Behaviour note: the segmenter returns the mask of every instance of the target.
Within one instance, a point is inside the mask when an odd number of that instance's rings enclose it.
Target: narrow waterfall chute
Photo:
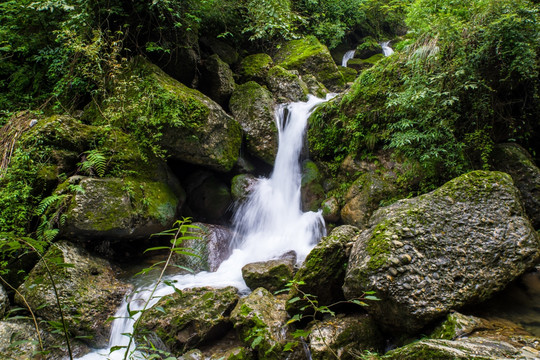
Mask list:
[[[390,41],[384,41],[386,42],[381,42],[380,44],[382,48],[383,54],[386,57],[391,55],[395,52],[394,51],[390,46]]]
[[[350,50],[345,53],[342,59],[342,65],[343,67],[347,67],[348,61],[354,57],[356,50],[354,49],[352,50]]]

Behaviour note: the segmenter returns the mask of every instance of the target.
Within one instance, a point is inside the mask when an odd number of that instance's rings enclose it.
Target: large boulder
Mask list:
[[[280,66],[275,66],[268,71],[267,80],[269,88],[277,99],[281,102],[286,103],[290,102],[305,101],[307,100],[307,95],[309,91],[307,85],[302,80],[296,70],[287,70]]]
[[[190,238],[182,242],[182,247],[187,248],[189,252],[195,255],[174,253],[173,258],[174,265],[182,266],[196,273],[202,271],[208,271],[212,272],[217,270],[220,264],[230,256],[231,252],[231,243],[233,235],[230,229],[224,226],[194,222],[188,236],[196,238]]]
[[[29,305],[34,313],[48,321],[59,321],[60,317],[56,295],[63,308],[63,314],[68,330],[72,335],[84,337],[91,346],[104,346],[108,341],[111,323],[106,320],[113,316],[130,286],[117,280],[110,264],[105,260],[92,256],[82,249],[68,242],[63,241],[55,244],[47,251],[43,258],[29,274],[25,282],[18,288],[18,292],[15,297],[15,302],[22,307]],[[55,289],[49,277],[49,271],[55,284]]]
[[[288,257],[261,262],[249,263],[242,268],[242,275],[247,286],[251,289],[262,287],[273,293],[274,293],[285,288],[286,284],[292,280],[294,272],[294,267],[296,260],[296,256]]]
[[[229,314],[236,304],[238,300],[237,290],[233,287],[218,289],[204,287],[177,291],[172,294],[161,298],[155,306],[142,315],[140,322],[138,342],[142,343],[148,339],[153,339],[157,343],[165,345],[166,350],[176,354],[206,343],[220,337],[233,327],[229,319]]]
[[[345,275],[345,264],[347,263],[351,244],[358,234],[359,229],[348,225],[344,225],[336,228],[327,236],[320,241],[309,254],[295,275],[294,279],[299,289],[292,288],[290,292],[289,298],[294,298],[301,295],[301,292],[315,296],[319,305],[330,305],[336,302],[344,300],[344,296],[341,288],[343,284]],[[309,304],[305,299],[287,304],[287,310],[292,314],[300,313],[302,308]]]
[[[311,354],[311,358],[315,360],[337,359],[348,360],[358,359],[357,354],[367,350],[372,351],[381,351],[384,347],[384,338],[378,329],[375,321],[366,315],[355,314],[347,316],[341,315],[316,323],[310,328],[309,341],[309,347]]]
[[[225,108],[228,104],[231,95],[235,87],[235,82],[233,77],[233,73],[228,64],[221,60],[218,55],[214,54],[203,61],[203,71],[199,86],[200,89],[212,99]]]
[[[237,71],[241,78],[242,83],[250,81],[254,81],[260,84],[264,85],[266,82],[268,72],[274,65],[272,58],[269,55],[262,53],[247,56],[242,60]]]
[[[255,82],[251,81],[236,88],[230,100],[230,108],[233,115],[240,124],[246,135],[247,145],[248,151],[269,164],[273,164],[277,152],[278,138],[278,133],[274,117],[274,101],[270,92]]]
[[[146,238],[153,234],[169,228],[175,220],[178,208],[183,204],[185,196],[179,184],[171,175],[170,180],[174,185],[170,187],[166,181],[155,181],[133,178],[102,178],[75,176],[70,178],[60,185],[55,192],[56,197],[64,197],[65,219],[60,224],[61,233],[72,238],[88,240],[104,239],[111,240]]]
[[[286,299],[282,297],[275,297],[267,290],[263,288],[258,288],[246,297],[241,298],[237,305],[231,314],[231,319],[241,338],[247,346],[252,347],[258,354],[260,359],[283,359],[283,348],[287,342],[287,337],[286,326],[288,316],[285,310],[285,305]]]
[[[362,232],[355,242],[350,257],[343,289],[347,299],[359,297],[366,291],[375,291],[380,301],[375,302],[366,309],[388,330],[414,332],[454,309],[485,300],[535,264],[540,254],[540,240],[525,215],[519,197],[519,191],[515,188],[509,175],[497,172],[476,171],[458,177],[432,192],[412,199],[403,200],[375,212],[370,221],[368,230]]]
[[[492,154],[492,169],[508,173],[512,178],[516,186],[520,191],[525,208],[531,222],[536,229],[540,228],[540,170],[536,165],[528,152],[524,148],[517,144],[514,143],[502,144],[496,146]]]
[[[274,58],[275,63],[288,70],[298,70],[301,75],[308,74],[312,74],[329,89],[333,91],[337,91],[343,88],[345,81],[342,75],[332,57],[327,47],[322,45],[313,35],[305,38],[286,42],[277,53]]]

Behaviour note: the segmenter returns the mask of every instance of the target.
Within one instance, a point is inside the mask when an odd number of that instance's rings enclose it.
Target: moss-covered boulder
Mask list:
[[[318,301],[319,305],[329,305],[345,299],[341,288],[343,284],[351,244],[358,235],[359,229],[352,226],[345,225],[336,228],[327,236],[322,239],[309,254],[294,277],[295,282],[304,284],[297,286],[302,292],[316,296]],[[287,311],[292,314],[301,313],[301,308],[309,304],[306,300],[302,300],[287,304]],[[299,296],[299,292],[294,288],[290,290],[289,298],[293,298]]]
[[[204,287],[177,291],[160,299],[154,307],[143,314],[140,321],[138,343],[142,344],[147,339],[159,339],[165,346],[167,350],[175,354],[179,354],[187,350],[209,342],[220,337],[233,327],[229,319],[229,314],[238,301],[238,295],[235,287],[227,287],[219,289]]]
[[[362,228],[365,228],[371,215],[378,207],[381,200],[391,197],[396,191],[394,184],[375,172],[368,172],[361,175],[349,188],[345,196],[345,204],[341,211],[341,217],[344,223]]]
[[[274,58],[275,63],[286,69],[290,70],[294,69],[299,71],[301,75],[308,74],[312,74],[329,89],[333,91],[337,91],[343,88],[345,81],[342,75],[332,57],[327,47],[322,45],[313,35],[305,38],[286,42],[277,53]]]
[[[274,65],[272,58],[269,55],[262,53],[247,56],[242,60],[238,68],[237,73],[240,75],[241,83],[244,83],[250,81],[254,81],[260,84],[265,84],[266,82],[268,72]]]
[[[206,171],[198,171],[191,174],[184,182],[187,193],[187,204],[197,219],[204,221],[215,222],[222,220],[230,206],[232,200],[230,192],[230,186],[213,174]]]
[[[183,204],[185,194],[177,182],[175,187],[168,186],[167,182],[144,180],[133,178],[100,178],[75,176],[70,178],[58,187],[54,194],[59,199],[58,204],[64,207],[64,219],[60,224],[61,233],[72,238],[92,241],[102,239],[113,240],[146,238],[153,234],[169,228],[176,219],[177,209]]]
[[[508,143],[510,144],[501,144],[496,146],[492,154],[492,169],[508,173],[512,178],[516,186],[520,191],[527,214],[533,225],[536,229],[540,228],[540,170],[530,155],[524,148],[517,144]]]
[[[308,88],[308,93],[320,98],[325,98],[326,96],[329,92],[327,88],[320,82],[317,79],[314,75],[310,74],[304,74],[303,76],[302,74],[302,79]]]
[[[229,257],[231,253],[231,243],[233,235],[230,229],[224,226],[194,222],[188,235],[196,238],[184,240],[181,246],[187,248],[189,252],[195,255],[181,254],[177,253],[173,255],[173,263],[186,268],[196,273],[202,271],[216,271],[221,263]]]
[[[297,70],[287,70],[280,66],[275,66],[267,72],[267,83],[269,88],[272,92],[279,102],[286,103],[290,102],[305,101],[307,100],[307,95],[309,91],[307,86],[300,77]]]
[[[366,59],[378,54],[382,54],[382,48],[378,41],[372,37],[366,37],[362,39],[361,43],[357,45],[355,53],[355,57],[361,59]]]
[[[319,211],[321,204],[325,197],[325,193],[322,184],[323,178],[316,164],[313,161],[307,160],[302,163],[301,195],[302,211]]]
[[[282,297],[275,297],[267,290],[263,288],[258,288],[246,297],[241,298],[237,305],[231,314],[231,319],[241,338],[247,346],[252,347],[257,353],[259,359],[274,359],[278,360],[283,358],[283,348],[287,342],[286,324],[288,316],[285,310],[285,305],[286,299]]]
[[[269,164],[273,164],[277,152],[278,134],[274,118],[274,101],[270,92],[255,82],[251,81],[236,88],[230,100],[230,108],[232,113],[241,126],[246,136],[247,149],[253,155],[263,160]]]
[[[320,360],[333,359],[337,355],[337,359],[348,360],[358,359],[357,354],[366,351],[381,351],[384,347],[384,338],[377,327],[376,322],[367,315],[350,315],[346,316],[342,314],[324,321],[317,322],[310,328],[309,343],[309,347],[312,360]]]
[[[296,257],[284,257],[286,258],[277,259],[261,262],[249,263],[242,268],[242,275],[247,286],[251,289],[255,289],[260,287],[264,288],[272,293],[285,288],[286,284],[292,280],[294,272],[294,266],[296,261]]]
[[[213,100],[223,107],[227,107],[231,95],[235,87],[235,82],[233,77],[233,73],[228,64],[221,60],[218,55],[215,54],[204,60],[202,75],[199,86],[202,92],[209,96]]]
[[[29,274],[27,279],[18,289],[18,293],[15,297],[15,302],[20,306],[25,308],[27,303],[36,315],[48,321],[59,321],[60,313],[57,307],[56,295],[48,273],[49,268],[58,293],[58,299],[63,307],[63,315],[69,331],[72,335],[82,337],[92,346],[104,346],[108,341],[111,323],[106,320],[114,314],[130,287],[116,279],[113,269],[107,261],[90,255],[84,250],[69,242],[63,241],[54,244],[47,252],[44,257]]]
[[[39,335],[42,341],[43,349],[41,349],[37,332],[34,323],[29,319],[23,319],[13,320],[8,319],[0,321],[0,359],[18,360],[39,359],[44,358],[37,354],[44,349],[47,360],[61,360],[65,359],[69,356],[65,342],[65,338],[60,334],[56,334],[45,330],[43,325],[40,325]],[[81,356],[90,351],[88,347],[73,339],[72,338],[70,343],[73,355],[77,357]]]
[[[323,218],[327,222],[335,222],[339,221],[340,217],[340,209],[339,202],[336,197],[331,197],[329,198],[324,200],[321,205]]]
[[[475,171],[458,177],[432,192],[412,199],[403,200],[375,212],[369,222],[369,229],[360,234],[352,248],[343,289],[348,299],[360,296],[366,291],[374,291],[380,300],[365,308],[389,331],[418,331],[427,324],[445,315],[451,310],[485,300],[533,266],[540,256],[540,240],[526,217],[516,188],[509,175],[498,172]]]
[[[250,193],[252,192],[257,181],[256,177],[250,174],[240,174],[232,178],[231,185],[231,194],[234,201],[238,203],[243,201],[247,199]]]

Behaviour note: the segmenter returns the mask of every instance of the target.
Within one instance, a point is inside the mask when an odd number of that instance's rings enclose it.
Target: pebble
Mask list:
[[[405,265],[410,263],[412,261],[412,257],[408,254],[403,254],[399,256],[399,258],[400,262]]]
[[[398,271],[395,268],[391,267],[388,270],[388,271],[392,276],[396,276],[398,275]]]

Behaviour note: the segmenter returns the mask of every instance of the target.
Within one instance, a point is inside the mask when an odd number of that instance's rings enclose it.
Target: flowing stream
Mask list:
[[[352,50],[350,50],[345,53],[342,59],[342,65],[343,67],[347,67],[347,65],[348,61],[354,57],[355,53],[356,50],[354,49]]]
[[[326,100],[310,96],[307,102],[300,102],[278,107],[276,111],[276,121],[279,133],[279,148],[271,178],[259,178],[246,203],[240,205],[233,219],[236,234],[233,240],[234,249],[230,257],[222,263],[216,272],[202,272],[195,275],[175,275],[167,277],[167,283],[172,282],[177,289],[181,289],[205,286],[217,287],[234,286],[241,292],[249,291],[242,277],[241,268],[248,263],[267,260],[278,257],[289,251],[296,251],[298,261],[303,260],[321,237],[325,235],[324,221],[320,212],[301,212],[301,171],[300,158],[304,142],[304,137],[308,117],[316,106]],[[135,291],[119,306],[112,325],[109,347],[96,350],[79,359],[88,360],[123,359],[130,338],[124,334],[132,334],[135,319],[129,317],[128,311],[140,310],[151,295],[154,284],[136,285]],[[173,293],[173,287],[161,282],[150,302],[151,307],[163,296]],[[134,353],[129,359],[144,358]],[[119,347],[124,347],[120,350],[110,351]]]
[[[394,50],[389,46],[390,42],[391,41],[388,41],[380,43],[381,46],[383,51],[383,55],[386,56],[384,57],[392,55],[394,52]]]

